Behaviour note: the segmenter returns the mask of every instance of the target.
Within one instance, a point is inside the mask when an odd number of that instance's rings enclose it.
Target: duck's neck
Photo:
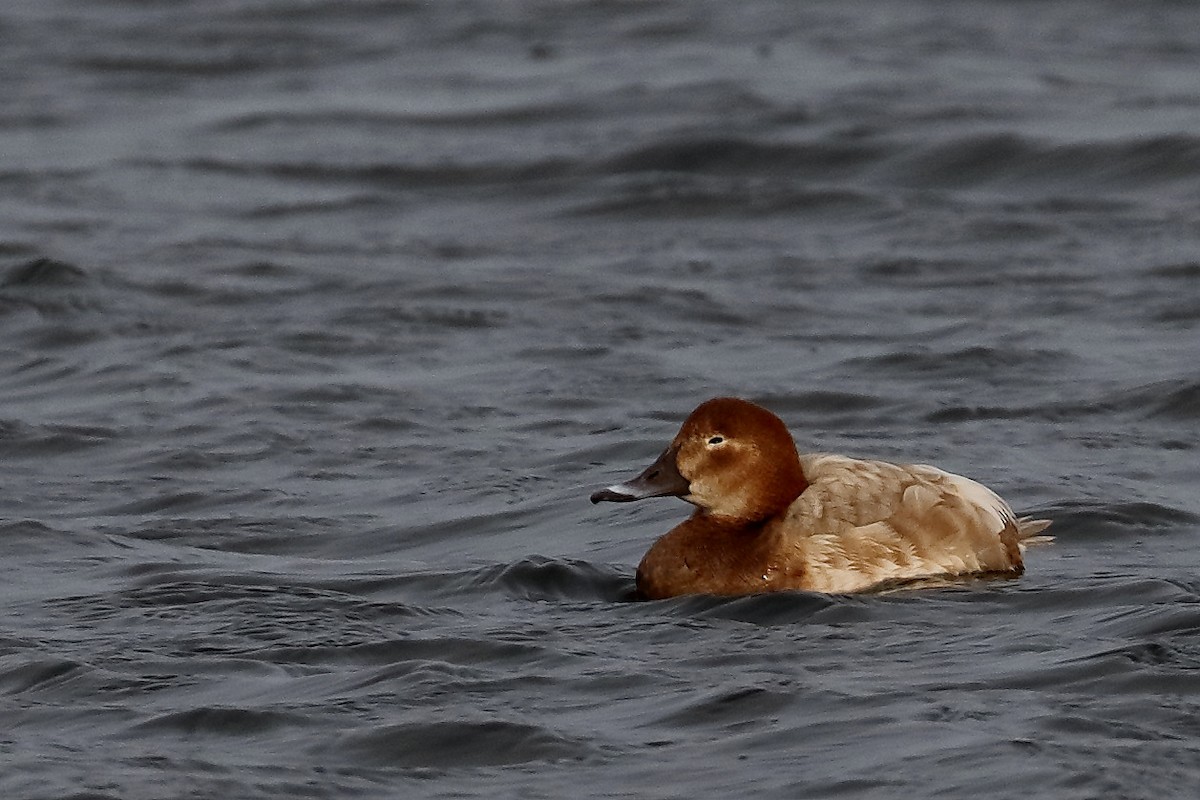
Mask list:
[[[696,509],[690,517],[683,523],[697,535],[713,535],[745,539],[753,538],[761,533],[767,525],[769,515],[761,518],[751,519],[723,516],[712,514],[703,509]]]
[[[809,484],[797,459],[794,464],[788,462],[762,482],[757,494],[748,505],[746,512],[733,521],[739,525],[760,524],[765,521],[784,514],[791,504],[808,488]]]
[[[809,487],[809,483],[797,458],[793,468],[779,478],[779,492],[777,499],[779,512],[785,510]]]

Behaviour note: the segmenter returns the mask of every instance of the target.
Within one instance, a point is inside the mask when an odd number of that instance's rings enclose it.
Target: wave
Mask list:
[[[925,416],[929,422],[956,422],[974,419],[1040,419],[1048,421],[1058,421],[1086,416],[1121,414],[1147,420],[1192,421],[1200,418],[1200,382],[1186,379],[1175,379],[1155,382],[1136,387],[1114,390],[1090,400],[1048,402],[1037,406],[953,406],[937,410]]]
[[[800,702],[794,692],[755,686],[740,686],[732,688],[724,687],[697,695],[690,693],[684,695],[674,703],[676,707],[654,719],[655,724],[686,728],[693,727],[760,725],[762,720],[775,718]]]
[[[864,214],[877,212],[887,207],[887,200],[880,194],[851,188],[826,186],[812,187],[781,181],[757,182],[736,178],[725,181],[665,178],[661,177],[648,181],[634,181],[602,188],[602,199],[590,198],[572,205],[564,214],[569,217],[630,216],[664,218],[715,216],[726,218],[759,218],[766,215],[815,213]]]
[[[21,287],[52,287],[77,286],[86,282],[88,278],[87,273],[82,268],[67,262],[47,257],[39,257],[9,268],[0,279],[0,289],[11,289]]]
[[[1106,536],[1127,537],[1134,531],[1159,530],[1166,531],[1182,528],[1192,528],[1200,524],[1200,514],[1178,508],[1145,501],[1132,501],[1105,503],[1085,501],[1069,501],[1039,508],[1036,515],[1050,517],[1053,521],[1052,535],[1065,538],[1076,536],[1091,538]]]
[[[371,618],[424,614],[423,602],[459,598],[468,602],[501,594],[524,600],[622,602],[633,598],[633,577],[627,569],[580,560],[529,556],[505,563],[450,570],[431,569],[422,565],[398,564],[394,571],[350,574],[334,579],[267,572],[260,574],[231,573],[223,570],[180,570],[177,564],[144,564],[135,571],[133,584],[122,593],[123,603],[135,607],[187,606],[211,603],[236,603],[243,607],[271,607],[290,612],[347,609],[379,601],[387,605],[371,608]],[[36,536],[45,526],[25,522],[19,530]],[[223,545],[222,552],[241,552]],[[201,546],[202,536],[188,546]]]
[[[104,445],[120,437],[116,429],[106,427],[64,424],[43,424],[37,425],[0,419],[0,443],[3,443],[5,455],[10,458],[40,458],[76,452]]]
[[[1134,665],[1161,668],[1177,668],[1192,671],[1200,670],[1200,652],[1194,647],[1152,641],[1126,645],[1100,652],[1087,657],[1087,661],[1106,661],[1114,659]],[[1194,619],[1193,625],[1184,632],[1193,636],[1200,628]],[[1199,680],[1193,679],[1186,682],[1193,685],[1200,684]]]
[[[7,558],[32,556],[63,559],[81,552],[91,552],[110,548],[114,543],[105,536],[86,531],[80,532],[52,527],[36,520],[27,519],[23,520],[9,520],[0,522],[0,556]]]
[[[179,164],[150,160],[137,160],[131,165],[162,169],[182,167],[203,174],[227,174],[241,176],[259,176],[333,184],[343,183],[362,184],[391,189],[428,188],[480,187],[500,184],[513,187],[526,183],[558,179],[570,175],[574,168],[572,162],[563,158],[534,159],[510,163],[499,161],[479,161],[441,162],[433,164],[383,162],[353,163],[334,163],[298,160],[293,162],[252,160],[235,160],[231,158],[204,157],[188,159]]]
[[[496,592],[523,600],[544,601],[595,601],[611,603],[631,600],[634,596],[633,576],[618,568],[575,559],[563,559],[532,555],[506,563],[489,565],[470,569],[448,571],[420,569],[398,574],[391,579],[396,588],[408,594],[423,596],[478,598]]]
[[[531,556],[503,566],[490,569],[479,575],[479,585],[499,588],[512,596],[533,600],[593,600],[614,601],[633,599],[633,583],[631,577],[610,567],[595,565],[585,561],[555,559],[536,556]]]
[[[741,219],[775,215],[837,214],[840,218],[886,218],[895,213],[895,189],[968,189],[982,187],[1022,194],[1022,202],[1038,203],[1038,198],[1085,195],[1090,199],[1106,191],[1164,190],[1175,184],[1191,186],[1200,175],[1200,136],[1179,135],[1111,141],[1059,143],[1007,132],[951,138],[932,142],[759,139],[749,135],[698,136],[690,132],[670,132],[630,147],[600,150],[564,147],[549,151],[522,147],[468,151],[442,156],[399,155],[387,160],[333,160],[298,156],[293,160],[227,155],[192,156],[177,162],[135,158],[127,166],[174,171],[184,168],[200,175],[258,177],[350,188],[351,196],[323,202],[270,203],[246,212],[250,218],[271,218],[361,208],[386,208],[391,201],[387,193],[403,190],[500,191],[509,196],[558,202],[556,213],[563,218],[618,217],[682,218],[715,216]],[[515,131],[564,116],[586,117],[585,110],[549,102],[509,108],[433,111],[426,118],[407,119],[404,112],[350,111],[351,125],[404,130],[441,123],[476,126],[507,125]],[[303,124],[337,131],[344,124],[337,109],[239,113],[217,123],[232,130]],[[1044,238],[1056,234],[1053,211],[1042,204],[1043,218],[977,223],[976,239]]]
[[[77,680],[91,672],[91,668],[84,664],[66,659],[46,658],[32,661],[0,670],[0,693],[7,695],[17,695],[30,693],[55,692],[60,688]]]
[[[133,726],[133,732],[154,734],[181,733],[190,736],[214,735],[235,737],[264,734],[291,727],[300,727],[308,721],[304,714],[255,709],[209,706],[162,714]]]
[[[352,757],[355,761],[382,767],[425,768],[469,768],[567,760],[576,761],[594,756],[593,746],[584,741],[558,733],[546,727],[523,721],[519,722],[501,719],[412,722],[370,727],[342,736],[335,745],[339,755]]]
[[[259,109],[227,115],[207,127],[215,133],[243,133],[284,126],[293,129],[312,127],[323,129],[334,127],[342,131],[358,129],[378,129],[385,133],[394,131],[402,126],[467,128],[474,127],[488,128],[515,125],[535,125],[587,116],[593,111],[582,103],[557,100],[547,100],[543,102],[505,105],[493,104],[480,107],[475,103],[461,108],[441,106],[427,110],[412,110],[408,108],[351,107]]]
[[[1055,370],[1077,357],[1065,350],[994,345],[977,345],[948,351],[923,350],[903,350],[877,355],[846,359],[843,364],[873,374],[880,372],[900,376],[925,375],[955,375],[989,373],[995,370],[1019,368],[1033,370]]]
[[[1188,261],[1155,266],[1145,271],[1151,277],[1192,282],[1200,279],[1200,262],[1194,261]]]
[[[727,620],[764,625],[787,625],[811,621],[826,613],[837,609],[844,604],[852,606],[859,602],[854,599],[804,592],[779,592],[774,593],[736,597],[685,596],[652,603],[657,613],[692,618]]]
[[[1166,183],[1194,181],[1200,174],[1200,137],[1182,134],[1101,141],[1061,143],[1035,139],[1011,133],[994,133],[967,136],[939,142],[901,147],[883,166],[883,175],[899,184],[929,188],[961,188],[1004,183],[1058,187],[1093,192],[1098,187],[1148,188]]]
[[[636,147],[585,166],[587,174],[620,175],[634,173],[757,176],[813,182],[837,181],[841,185],[899,185],[929,188],[955,188],[1004,183],[1095,191],[1096,186],[1139,188],[1174,182],[1188,182],[1200,177],[1200,136],[1182,134],[1100,141],[1060,143],[1007,132],[969,135],[928,142],[765,141],[747,137],[695,138],[680,134]]]
[[[102,289],[87,270],[75,264],[48,257],[36,257],[11,266],[0,275],[0,318],[7,312],[33,310],[43,317],[52,317],[74,313],[98,310],[102,305],[98,292]],[[42,345],[51,346],[86,341],[89,337],[62,326],[38,326],[38,340]]]
[[[826,142],[766,142],[748,138],[729,137],[699,138],[679,136],[631,149],[591,166],[591,172],[602,174],[619,174],[641,172],[701,173],[708,174],[730,173],[740,175],[760,173],[827,179],[878,161],[887,151],[883,146]]]
[[[885,407],[890,403],[878,395],[831,390],[812,390],[785,394],[760,394],[754,396],[754,400],[778,413],[811,414],[829,414],[862,411]]]

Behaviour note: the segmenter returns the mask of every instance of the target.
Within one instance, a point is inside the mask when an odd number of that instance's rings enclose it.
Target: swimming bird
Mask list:
[[[722,396],[702,403],[686,419],[677,435],[656,461],[633,479],[592,493],[591,502],[625,502],[672,495],[697,506],[692,515],[656,541],[642,559],[636,574],[637,593],[648,600],[687,594],[737,595],[786,590],[851,593],[918,579],[981,574],[1020,575],[1024,568],[1022,553],[1027,542],[1051,522],[1017,517],[1009,505],[993,492],[973,480],[926,465],[895,464],[828,454],[800,454],[784,422],[770,411],[744,399]]]

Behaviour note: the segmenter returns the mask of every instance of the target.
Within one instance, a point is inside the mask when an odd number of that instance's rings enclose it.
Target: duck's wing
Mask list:
[[[824,591],[854,591],[876,583],[934,575],[1021,570],[1021,527],[1009,506],[993,492],[972,480],[925,465],[901,465],[829,455],[808,455],[800,459],[810,485],[788,509],[787,528],[815,580],[819,578],[829,586]]]

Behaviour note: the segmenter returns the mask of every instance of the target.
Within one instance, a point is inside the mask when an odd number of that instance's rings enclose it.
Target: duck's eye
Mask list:
[[[719,445],[725,441],[724,437],[718,435],[712,437],[708,439],[707,443],[710,445]]]

